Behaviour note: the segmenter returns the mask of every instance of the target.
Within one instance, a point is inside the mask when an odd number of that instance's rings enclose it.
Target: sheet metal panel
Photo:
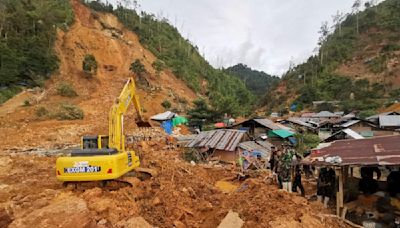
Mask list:
[[[211,148],[215,148],[218,143],[223,136],[224,135],[224,131],[217,131],[217,132],[211,140],[209,141],[208,146]]]
[[[326,162],[322,162],[315,160],[319,157],[322,158],[338,156],[342,158],[342,162],[339,164],[330,164],[339,166],[348,165],[400,165],[400,134],[395,136],[388,136],[364,139],[342,140],[332,142],[330,146],[325,147],[321,149],[313,150],[312,154],[307,158],[303,159],[304,163],[319,165],[326,165]]]
[[[379,116],[379,125],[382,127],[400,127],[400,116],[398,115],[389,115],[387,116]]]
[[[202,132],[194,139],[190,141],[187,145],[187,147],[205,147],[214,148],[220,150],[224,150],[233,151],[237,148],[238,144],[242,139],[245,133],[244,131],[227,129],[222,129],[220,130],[216,130],[204,132]]]
[[[208,132],[206,136],[200,141],[202,142],[199,142],[199,147],[209,146],[208,145],[208,143],[212,138],[216,132],[217,131],[211,131],[209,132]]]

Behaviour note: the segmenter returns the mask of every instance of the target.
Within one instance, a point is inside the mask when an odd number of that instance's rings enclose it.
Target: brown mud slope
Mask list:
[[[244,227],[311,227],[315,228],[330,227],[347,227],[341,222],[324,215],[328,213],[320,205],[312,204],[300,196],[278,190],[275,186],[264,184],[262,176],[235,183],[240,187],[235,192],[225,194],[215,187],[215,182],[224,178],[233,176],[234,172],[230,168],[214,167],[203,165],[192,165],[180,159],[180,152],[173,150],[164,150],[162,143],[148,142],[139,152],[144,166],[155,169],[160,174],[150,179],[141,181],[131,176],[131,180],[136,183],[133,187],[125,187],[113,191],[98,187],[82,189],[76,189],[64,188],[55,178],[54,171],[55,157],[48,157],[30,156],[21,154],[0,156],[0,215],[10,227],[144,227],[143,219],[153,226],[162,227],[216,227],[230,210],[236,211],[244,222]],[[141,222],[139,226],[131,225]]]
[[[0,106],[0,149],[24,146],[36,146],[49,147],[55,144],[67,144],[79,142],[79,137],[84,134],[107,134],[108,112],[113,102],[119,94],[124,84],[129,77],[136,77],[129,70],[130,64],[136,59],[140,59],[149,73],[146,77],[150,85],[139,88],[140,98],[146,117],[165,110],[161,105],[164,100],[168,100],[172,103],[172,107],[182,111],[197,95],[178,79],[168,70],[162,72],[160,76],[156,76],[155,71],[150,65],[157,59],[140,44],[137,36],[124,28],[114,15],[94,13],[84,6],[77,0],[73,0],[72,4],[75,12],[75,22],[67,32],[59,30],[55,47],[60,61],[60,71],[54,75],[46,83],[44,90],[32,91],[26,91]],[[71,103],[82,108],[85,116],[83,120],[73,121],[60,121],[36,117],[36,110],[40,107],[44,107],[52,113],[63,103]],[[98,62],[98,72],[93,78],[89,78],[82,72],[82,60],[86,54],[93,54]],[[72,98],[68,98],[57,95],[57,86],[63,82],[72,85],[79,96]],[[126,117],[127,131],[133,127],[134,110]],[[29,100],[32,105],[27,107],[22,107],[25,100]]]
[[[362,45],[360,49],[355,52],[352,59],[342,64],[337,68],[336,73],[353,78],[355,80],[365,79],[371,82],[371,83],[388,84],[392,85],[394,89],[400,88],[400,51],[392,51],[385,63],[384,64],[386,69],[379,73],[374,73],[370,68],[373,59],[378,58],[384,53],[382,50],[387,44],[394,43],[387,37],[391,37],[391,32],[384,31],[380,31],[376,29],[372,29],[359,37],[361,41]],[[376,37],[382,37],[377,41]],[[398,41],[396,44],[400,44]]]

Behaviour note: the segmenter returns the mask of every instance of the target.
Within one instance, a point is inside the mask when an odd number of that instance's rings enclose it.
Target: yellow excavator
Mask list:
[[[124,86],[120,95],[111,108],[109,115],[109,135],[86,136],[82,137],[80,149],[72,150],[70,157],[61,157],[56,160],[56,175],[58,180],[65,182],[94,181],[107,180],[112,180],[116,179],[140,166],[139,158],[134,151],[127,151],[125,148],[125,137],[123,129],[123,116],[128,109],[131,102],[133,103],[139,118],[136,122],[139,127],[152,127],[149,123],[144,121],[138,96],[136,93],[134,80],[131,77]]]

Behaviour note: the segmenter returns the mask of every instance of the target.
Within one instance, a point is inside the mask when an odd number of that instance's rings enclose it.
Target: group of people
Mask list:
[[[294,151],[290,148],[284,146],[283,150],[277,150],[273,151],[270,161],[270,167],[274,176],[276,176],[277,181],[279,188],[287,190],[289,192],[297,192],[300,190],[301,195],[305,197],[305,191],[304,187],[302,183],[302,173],[304,173],[307,178],[313,176],[313,172],[310,166],[306,165],[300,165],[301,156]],[[335,184],[336,178],[334,169],[328,168],[321,168],[319,172],[317,183],[317,199],[327,207],[330,199],[334,196],[335,190]]]
[[[305,190],[302,184],[301,176],[302,172],[299,162],[301,158],[295,151],[287,147],[284,147],[283,150],[276,150],[272,153],[270,161],[270,167],[273,173],[277,180],[279,188],[287,190],[289,192],[297,192],[298,188],[300,191],[302,196],[305,196]]]

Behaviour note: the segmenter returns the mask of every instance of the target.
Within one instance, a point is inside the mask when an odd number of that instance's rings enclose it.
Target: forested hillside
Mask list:
[[[143,12],[139,15],[135,10],[128,9],[120,5],[115,8],[111,4],[106,4],[101,1],[92,1],[86,4],[96,11],[107,12],[115,14],[126,27],[138,34],[141,43],[163,62],[159,64],[163,64],[172,69],[174,74],[186,82],[190,88],[199,93],[208,97],[214,111],[218,114],[227,113],[237,115],[250,114],[254,98],[253,94],[249,91],[241,80],[221,70],[214,69],[198,52],[198,47],[192,44],[180,35],[177,29],[170,24],[167,19],[157,19],[154,15]]]
[[[384,104],[389,104],[400,96],[400,67],[399,62],[400,52],[400,0],[387,0],[377,5],[373,5],[373,2],[363,2],[358,0],[353,4],[352,14],[344,15],[340,12],[333,16],[333,23],[331,28],[328,22],[323,22],[319,32],[320,38],[318,54],[310,57],[306,62],[288,70],[275,90],[266,97],[267,110],[274,109],[278,111],[287,111],[287,107],[297,103],[297,111],[307,108],[311,108],[312,101],[323,100],[337,100],[341,102],[338,108],[348,112],[354,110],[372,112]]]
[[[57,28],[66,29],[73,21],[73,13],[69,1],[61,0],[3,0],[0,3],[0,104],[12,96],[19,91],[19,85],[30,86],[41,85],[58,66],[58,61],[53,49]]]
[[[226,71],[237,77],[243,81],[247,88],[257,96],[260,97],[264,96],[265,94],[271,87],[276,86],[279,81],[279,77],[275,76],[272,76],[264,72],[251,69],[251,68],[243,64],[237,64],[226,69]]]

